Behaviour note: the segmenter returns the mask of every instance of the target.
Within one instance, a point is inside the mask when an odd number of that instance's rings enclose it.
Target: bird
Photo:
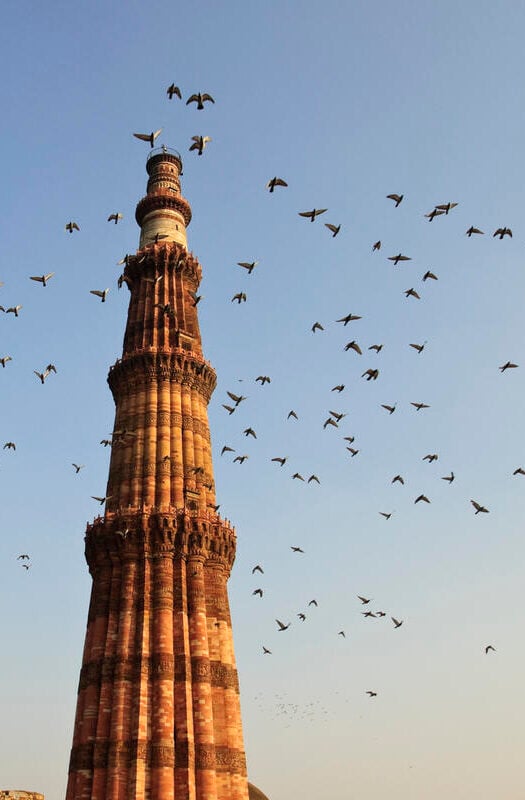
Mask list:
[[[70,234],[75,230],[80,231],[80,229],[77,223],[73,221],[69,221],[65,226],[65,230],[67,230]]]
[[[401,195],[393,193],[386,196],[388,200],[389,199],[393,200],[395,203],[395,207],[398,207],[399,205],[402,201],[404,196],[402,193]]]
[[[232,448],[226,445],[222,448],[221,452],[221,456],[226,452],[234,452],[236,451]]]
[[[384,512],[379,512],[379,514],[385,518],[387,520],[389,520],[390,519],[392,515],[390,511],[390,513]]]
[[[466,234],[469,238],[474,234],[479,234],[483,235],[485,233],[479,229],[473,226],[470,226],[468,230],[467,229]]]
[[[338,633],[338,635],[343,636],[341,637],[346,638],[345,633],[345,631],[344,630],[340,630]]]
[[[367,381],[373,380],[376,380],[379,374],[379,370],[377,369],[372,369],[370,368],[364,372],[361,376],[362,377],[368,376],[366,378]]]
[[[439,204],[434,207],[439,210],[444,212],[447,216],[451,209],[455,208],[458,204],[457,202],[449,202],[445,204]]]
[[[369,617],[376,618],[376,614],[373,612],[369,610],[360,613],[366,617]]]
[[[380,611],[376,611],[375,613],[377,617],[382,617],[386,616],[386,612]]]
[[[434,273],[429,270],[427,270],[423,276],[421,281],[425,281],[429,279],[436,280],[438,280],[438,278]]]
[[[237,301],[238,305],[242,302],[246,302],[247,298],[246,294],[243,292],[239,292],[232,297],[231,302]]]
[[[109,439],[104,439],[100,441],[100,445],[101,443],[104,447],[111,446],[112,446],[112,441]]]
[[[277,623],[279,632],[286,630],[289,628],[291,623],[286,624],[286,625],[281,621],[277,619],[275,620]]]
[[[325,227],[327,227],[332,233],[332,238],[334,238],[339,232],[341,228],[341,223],[337,226],[334,225],[330,223],[325,223]]]
[[[259,262],[260,261],[256,260],[252,262],[237,262],[237,265],[244,268],[248,271],[248,274],[252,274],[251,273],[255,267]]]
[[[503,372],[511,368],[516,368],[519,366],[518,365],[509,361],[508,360],[505,364],[499,367],[500,371]]]
[[[424,215],[425,217],[429,219],[429,222],[432,222],[435,217],[439,215],[442,215],[446,213],[443,209],[438,209],[436,206],[431,212]]]
[[[410,343],[409,346],[416,350],[419,354],[422,352],[424,348],[426,343],[421,344],[415,343]]]
[[[233,463],[238,463],[243,464],[245,460],[249,458],[249,456],[247,455],[243,455],[241,456],[236,456],[238,457],[234,458]]]
[[[346,352],[350,349],[354,350],[358,354],[362,355],[362,351],[360,347],[356,341],[352,340],[345,345],[344,350]]]
[[[497,236],[498,236],[501,241],[503,239],[505,235],[507,235],[512,238],[512,231],[510,228],[504,227],[502,228],[498,228],[493,234],[493,238]]]
[[[262,386],[266,383],[270,383],[272,379],[268,376],[264,375],[265,376],[261,375],[255,379],[256,382],[260,382],[261,386]]]
[[[364,605],[369,604],[372,600],[372,598],[369,599],[362,596],[357,596],[357,597]]]
[[[173,83],[166,90],[170,101],[173,97],[175,95],[180,99],[182,99],[182,96],[180,88]]]
[[[123,539],[125,539],[130,531],[129,527],[128,529],[127,527],[124,531],[120,530],[115,530],[115,534],[119,536]]]
[[[257,438],[255,431],[250,427],[247,427],[243,432],[246,437],[250,435],[251,436],[254,438]]]
[[[143,277],[144,282],[152,283],[156,286],[162,279],[163,281],[164,276],[165,275],[161,274],[160,275],[152,277]]]
[[[41,276],[30,276],[30,279],[34,281],[42,283],[43,287],[45,287],[50,279],[56,273],[52,272]]]
[[[6,442],[3,446],[3,449],[9,449],[16,450],[16,445],[14,442],[8,441],[10,442]]]
[[[0,362],[3,368],[5,368],[7,362],[13,360],[11,356],[8,355],[0,358]]]
[[[476,501],[475,500],[471,500],[470,502],[475,509],[475,516],[479,513],[489,513],[489,510]]]
[[[279,463],[281,467],[286,463],[287,459],[287,457],[275,457],[270,460],[273,462],[275,462]]]
[[[255,572],[259,572],[262,574],[264,574],[264,569],[263,571],[262,567],[258,564],[254,566],[252,570],[252,574],[255,574]]]
[[[329,417],[325,421],[323,425],[323,429],[326,429],[328,425],[330,425],[334,427],[338,427],[338,423],[333,418]]]
[[[96,496],[90,496],[101,504],[99,505],[103,505],[107,500],[111,499],[111,496],[100,497]]]
[[[321,323],[320,323],[316,321],[312,326],[311,330],[314,334],[316,330],[319,330],[324,331],[324,328]]]
[[[154,306],[155,308],[159,308],[163,314],[169,316],[173,318],[175,317],[174,311],[171,306],[170,303],[160,304],[162,303],[155,303]]]
[[[110,289],[106,288],[105,290],[90,290],[90,293],[96,296],[101,298],[101,302],[104,303],[106,299],[106,297]]]
[[[312,606],[313,605],[317,607],[318,607],[318,603],[316,599],[315,598],[311,600],[310,600],[308,604],[308,606]]]
[[[197,93],[191,95],[186,102],[186,106],[193,102],[197,102],[197,110],[204,110],[204,102],[210,102],[214,104],[216,102],[211,95],[207,93]]]
[[[369,690],[365,693],[367,694],[371,697],[375,697],[377,696],[377,692],[376,692]]]
[[[352,457],[353,457],[359,453],[359,450],[348,446],[345,448],[350,452]]]
[[[421,494],[415,499],[414,504],[416,504],[421,501],[425,502],[429,504],[430,504],[431,501],[423,494]]]
[[[485,654],[488,654],[489,650],[490,651],[496,652],[496,649],[491,645],[487,645],[485,648]]]
[[[307,481],[309,483],[311,483],[313,481],[318,482],[316,483],[320,484],[320,480],[318,478],[315,474],[311,474]]]
[[[334,391],[336,391],[340,393],[344,390],[345,386],[344,384],[340,384],[335,386],[331,389],[332,393]]]
[[[514,470],[512,474],[515,475],[525,475],[525,471],[523,468],[519,467],[518,468]]]
[[[264,645],[263,647],[263,654],[272,654],[272,651],[267,648]]]
[[[368,350],[373,350],[377,353],[378,353],[382,350],[383,346],[383,344],[374,344],[370,346],[369,345]]]
[[[75,469],[76,474],[78,474],[82,468],[84,468],[85,465],[81,464],[82,465],[77,465],[76,463],[72,463],[72,465]]]
[[[30,558],[31,557],[27,554],[21,554],[17,556],[17,560],[29,560]]]
[[[424,460],[425,460],[431,463],[436,460],[438,459],[438,454],[428,454],[421,459]]]
[[[18,317],[18,313],[23,306],[20,304],[13,307],[10,307],[6,309],[6,313],[12,313],[17,317]]]
[[[307,218],[309,218],[311,222],[314,222],[315,218],[319,215],[326,212],[327,211],[326,207],[325,209],[315,209],[315,207],[312,211],[302,212],[298,212],[298,215]]]
[[[48,376],[50,371],[46,370],[42,373],[38,372],[37,370],[33,370],[34,374],[38,376],[40,380],[42,385],[44,384],[45,380]]]
[[[404,480],[402,476],[398,474],[392,479],[391,484],[398,482],[402,484],[400,485],[404,485]]]
[[[305,551],[300,547],[298,546],[290,546],[290,549],[295,553],[300,553],[304,554]]]
[[[447,481],[450,484],[454,481],[455,477],[454,472],[451,471],[450,475],[448,476],[444,476],[440,479]]]
[[[29,570],[31,565],[22,564],[21,566],[27,570]]]
[[[156,131],[149,134],[137,133],[133,133],[133,136],[138,139],[144,141],[149,142],[151,148],[154,148],[154,143],[162,131],[162,128]]]
[[[146,244],[154,243],[157,244],[161,239],[165,239],[168,238],[168,234],[163,234],[159,232],[157,232],[154,236],[146,240]]]
[[[263,595],[263,591],[260,587],[252,592],[252,595],[259,595],[262,599]]]
[[[107,219],[108,222],[114,221],[115,225],[119,222],[119,220],[123,219],[123,215],[120,213],[111,213]]]
[[[190,146],[189,151],[197,150],[199,156],[201,156],[208,142],[212,141],[211,137],[207,136],[192,136],[193,144]]]
[[[392,406],[385,404],[381,404],[381,407],[388,411],[390,415],[391,414],[395,412],[394,411],[396,410],[396,404]]]
[[[410,258],[400,253],[396,255],[391,257],[388,257],[388,260],[390,260],[394,262],[394,266],[398,266],[397,265],[400,261],[404,261],[413,260]]]
[[[294,418],[297,420],[298,420],[298,416],[294,410],[293,409],[288,413],[287,418],[287,419]]]
[[[391,617],[392,622],[393,621],[395,628],[399,628],[403,623],[403,621],[400,621],[393,617]]]
[[[300,473],[296,472],[295,472],[292,477],[292,479],[296,479],[300,480],[304,482],[305,479],[304,478]]]
[[[419,411],[425,408],[428,408],[431,407],[427,404],[420,402],[411,402],[411,406],[412,405],[417,409],[415,410]]]
[[[381,240],[377,240],[373,245],[372,250],[373,252],[376,251],[380,250],[381,246]]]
[[[358,320],[363,318],[360,316],[354,315],[350,313],[344,317],[336,320],[336,322],[343,322],[345,327],[349,322]]]
[[[232,392],[228,391],[227,392],[228,396],[234,401],[236,406],[238,405],[248,397],[246,397],[241,395],[237,395]]]
[[[411,296],[415,298],[416,299],[420,299],[420,295],[416,292],[414,288],[410,288],[404,292],[406,298],[410,297]]]
[[[348,414],[339,412],[329,410],[329,414],[336,419],[338,423]]]
[[[46,366],[46,370],[45,371],[49,373],[53,372],[56,374],[58,373],[54,364],[51,363]]]
[[[287,187],[288,185],[283,179],[276,177],[274,177],[267,183],[265,188],[267,188],[271,194],[272,193],[273,193],[276,186],[280,186]]]

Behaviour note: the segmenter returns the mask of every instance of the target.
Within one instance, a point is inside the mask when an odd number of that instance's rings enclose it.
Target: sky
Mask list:
[[[105,377],[121,351],[129,295],[117,289],[118,261],[139,244],[133,209],[146,190],[148,146],[130,134],[163,129],[158,141],[179,150],[184,161],[183,192],[193,210],[187,241],[204,268],[199,309],[203,348],[219,376],[209,411],[219,512],[237,526],[237,557],[229,584],[249,778],[272,799],[383,800],[523,798],[523,643],[521,616],[524,557],[525,476],[514,471],[525,466],[523,325],[525,204],[523,41],[525,9],[520,3],[398,1],[169,3],[19,2],[3,7],[0,94],[4,135],[1,211],[0,305],[21,307],[18,317],[0,313],[0,357],[12,357],[0,371],[0,788],[31,789],[56,800],[64,796],[90,587],[83,551],[85,527],[100,511],[92,496],[105,494],[110,452],[98,443],[112,432],[114,405]],[[199,90],[216,99],[201,112],[184,100]],[[223,408],[229,390],[247,397],[231,417]],[[194,134],[212,137],[202,157],[188,151]],[[250,457],[241,466],[220,451],[225,444]],[[424,215],[446,202],[458,205],[431,221]],[[42,386],[35,374],[51,362],[57,367]],[[276,175],[289,183],[270,194],[264,187]],[[184,101],[165,96],[172,81],[181,87]],[[313,224],[298,214],[326,207]],[[28,277],[55,272],[45,288]],[[110,288],[104,305],[89,292]],[[250,276],[237,262],[259,261]],[[337,426],[325,423],[333,411],[344,415]],[[63,228],[72,219],[81,228],[71,236]],[[389,257],[402,253],[411,259],[395,266]],[[124,215],[118,226],[105,222],[116,211]],[[511,228],[513,236],[493,237],[497,228]],[[334,238],[324,222],[342,226]],[[404,194],[398,208],[386,195]],[[376,380],[365,380],[368,369],[380,370]],[[363,354],[344,347],[355,339]],[[276,618],[292,625],[279,633]],[[230,302],[242,290],[248,302]],[[470,225],[485,232],[467,237]],[[337,323],[350,313],[362,319]],[[476,514],[472,500],[489,510]],[[386,616],[364,617],[366,608]],[[242,434],[250,425],[258,439]]]

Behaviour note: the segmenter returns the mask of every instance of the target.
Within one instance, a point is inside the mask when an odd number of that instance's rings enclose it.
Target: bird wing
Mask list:
[[[190,104],[192,102],[199,102],[199,98],[197,94],[192,94],[188,99],[186,102],[186,105]]]
[[[151,138],[151,134],[133,133],[133,136],[141,140],[149,142]]]
[[[205,93],[201,95],[201,100],[204,101],[209,101],[213,103],[215,103],[215,102],[212,96],[207,93]]]

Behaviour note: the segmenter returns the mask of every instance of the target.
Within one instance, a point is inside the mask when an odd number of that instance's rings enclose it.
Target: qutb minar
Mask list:
[[[216,374],[203,355],[196,307],[202,266],[187,248],[186,229],[191,219],[191,208],[180,189],[181,157],[165,147],[152,151],[147,161],[147,194],[136,206],[136,220],[141,229],[139,251],[128,258],[122,278],[131,292],[122,356],[110,370],[108,378],[116,409],[104,516],[87,525],[85,554],[93,582],[80,677],[66,800],[243,800],[264,796],[247,781],[237,676],[226,582],[235,558],[236,531],[217,514],[207,406],[216,383]]]

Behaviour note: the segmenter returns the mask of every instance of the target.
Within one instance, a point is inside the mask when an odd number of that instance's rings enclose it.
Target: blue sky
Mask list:
[[[4,137],[0,305],[22,305],[19,318],[0,314],[0,355],[13,357],[0,372],[0,443],[16,441],[17,451],[0,450],[0,625],[1,787],[34,789],[55,800],[64,794],[90,585],[83,554],[83,533],[106,486],[109,454],[98,442],[112,431],[114,407],[105,376],[121,353],[128,291],[117,292],[118,260],[139,244],[134,207],[145,192],[147,147],[130,134],[164,128],[159,141],[180,150],[184,161],[183,192],[194,210],[187,240],[203,267],[200,320],[204,351],[219,375],[209,411],[220,512],[236,524],[239,549],[230,584],[249,776],[273,800],[299,794],[307,800],[420,800],[522,797],[520,698],[525,657],[519,616],[523,579],[524,477],[512,473],[525,463],[523,412],[524,170],[520,154],[525,140],[522,40],[525,10],[514,2],[327,2],[170,3],[11,3],[3,10],[1,103]],[[206,90],[216,99],[201,112],[164,94],[172,81],[187,95]],[[248,398],[230,418],[222,407],[229,389]],[[202,159],[188,151],[193,134],[212,137]],[[364,619],[358,595],[368,597],[385,618]],[[241,467],[219,451],[225,443],[250,457]],[[423,215],[451,200],[458,206],[430,223]],[[51,361],[58,369],[42,386],[33,375]],[[290,184],[270,196],[264,185],[276,174]],[[331,409],[346,414],[338,428],[322,428]],[[312,224],[297,214],[313,208],[329,209]],[[294,472],[319,475],[320,485],[291,480]],[[54,271],[46,289],[28,278]],[[412,260],[394,267],[387,257],[401,252]],[[346,326],[334,321],[351,312],[363,318]],[[88,292],[110,287],[105,305]],[[493,238],[497,227],[511,227],[514,237]],[[82,228],[70,237],[63,228],[71,218]],[[249,276],[236,263],[260,260]],[[275,618],[293,622],[289,630],[278,634]],[[380,369],[376,382],[361,378],[367,368]],[[125,216],[117,227],[105,221],[116,210]],[[355,458],[345,449],[344,436],[354,436]],[[247,292],[246,305],[230,303],[237,291]],[[31,569],[22,569],[18,554],[31,554]],[[355,338],[364,355],[343,348]],[[405,194],[398,209],[385,195]],[[323,222],[342,225],[333,239]],[[246,440],[241,431],[254,427],[258,440]],[[491,513],[474,515],[472,498]],[[272,377],[264,388],[254,382],[261,373]],[[264,565],[264,576],[251,577],[255,563]],[[418,413],[410,403],[422,401],[431,407]],[[467,238],[471,224],[486,232]],[[287,455],[283,469],[269,459]],[[439,279],[421,281],[429,268]],[[421,300],[403,295],[413,286]],[[71,462],[87,465],[77,476]],[[421,355],[409,343],[426,343]],[[499,372],[509,360],[520,367]],[[413,502],[423,492],[431,504]],[[396,631],[389,616],[404,620]],[[399,472],[406,485],[390,483]],[[285,419],[293,407],[300,420]],[[380,405],[397,405],[391,416]],[[315,320],[326,330],[312,334]]]

